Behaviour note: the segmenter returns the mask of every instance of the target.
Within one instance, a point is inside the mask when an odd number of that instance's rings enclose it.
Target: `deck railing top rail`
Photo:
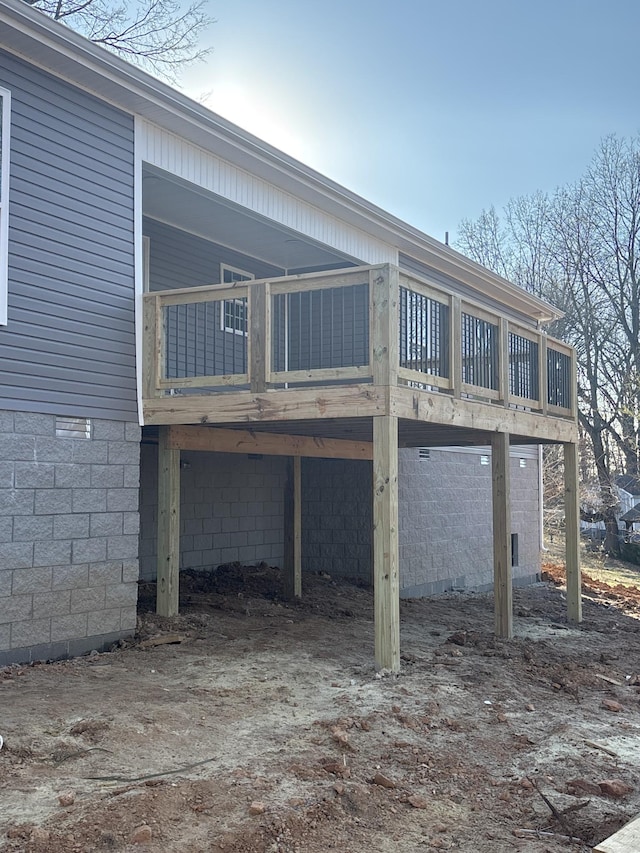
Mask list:
[[[247,389],[260,393],[269,389],[345,383],[403,384],[460,398],[465,397],[575,419],[575,353],[570,346],[547,336],[545,332],[478,304],[429,281],[389,265],[359,267],[285,277],[148,293],[144,295],[143,396],[147,399],[178,393],[188,394]]]

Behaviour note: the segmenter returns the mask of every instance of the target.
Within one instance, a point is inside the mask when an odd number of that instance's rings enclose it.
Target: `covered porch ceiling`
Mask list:
[[[143,215],[275,266],[286,272],[312,268],[327,268],[347,266],[362,263],[359,259],[347,256],[286,228],[198,186],[148,164],[143,164],[142,199]]]

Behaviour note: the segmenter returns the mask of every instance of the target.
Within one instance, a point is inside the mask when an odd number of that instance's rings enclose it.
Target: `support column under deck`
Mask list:
[[[377,666],[396,672],[400,669],[398,520],[398,418],[393,416],[379,416],[373,418],[373,542],[374,588],[375,656]]]
[[[302,592],[301,559],[301,456],[290,457],[287,466],[287,477],[285,485],[284,516],[285,535],[284,562],[284,596],[288,599],[301,598]]]
[[[579,543],[579,525],[580,521],[578,475],[578,448],[576,443],[565,443],[563,446],[564,454],[565,529],[566,551],[567,614],[569,622],[578,623],[582,622],[581,573]]]
[[[500,637],[510,638],[513,634],[512,599],[512,584],[510,483],[509,433],[500,432],[493,434],[491,442],[492,450],[492,484],[493,532],[494,588],[495,634]]]
[[[171,427],[162,426],[159,430],[158,459],[157,565],[157,591],[156,612],[164,617],[177,615],[179,608],[179,552],[180,530],[180,450],[169,446],[170,433]]]

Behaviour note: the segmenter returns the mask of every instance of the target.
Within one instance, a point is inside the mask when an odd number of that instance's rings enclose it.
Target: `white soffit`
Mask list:
[[[322,266],[344,265],[344,261],[358,263],[358,259],[320,245],[299,233],[288,230],[210,192],[183,181],[146,163],[143,170],[143,215],[263,261],[285,270]]]
[[[144,120],[136,122],[136,149],[143,162],[150,164],[290,230],[366,264],[389,263],[398,264],[398,253],[395,248],[317,207],[286,192],[263,179],[199,147]]]

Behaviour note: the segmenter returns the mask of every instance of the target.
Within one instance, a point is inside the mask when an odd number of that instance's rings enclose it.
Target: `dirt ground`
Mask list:
[[[515,593],[515,640],[495,640],[491,596],[464,594],[401,603],[402,670],[399,676],[374,672],[371,592],[324,575],[305,578],[304,601],[294,605],[281,602],[279,571],[261,565],[252,569],[226,568],[215,574],[181,576],[181,616],[168,621],[151,613],[153,588],[142,587],[138,636],[112,651],[71,661],[0,669],[0,850],[45,853],[146,850],[161,853],[292,853],[424,851],[587,851],[640,812],[640,597],[632,585],[585,590],[584,623],[579,629],[567,625],[562,587],[551,581]],[[552,554],[545,569],[560,583],[562,573]]]

